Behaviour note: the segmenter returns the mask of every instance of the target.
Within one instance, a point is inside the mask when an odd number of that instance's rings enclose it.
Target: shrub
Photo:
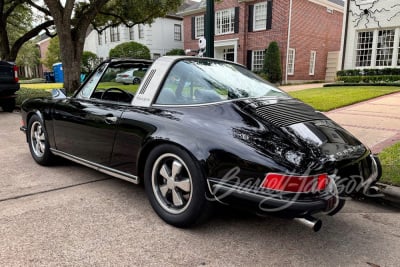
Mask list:
[[[186,55],[184,50],[182,49],[173,49],[169,51],[165,54],[169,56],[174,55]]]
[[[265,53],[263,71],[267,76],[269,81],[273,83],[281,82],[282,80],[282,76],[281,57],[279,47],[277,42],[273,41],[269,45]]]
[[[116,47],[110,50],[109,55],[110,58],[127,58],[146,59],[151,59],[150,52],[150,51],[146,46],[136,42],[127,42],[116,46]]]
[[[17,95],[16,102],[17,106],[20,106],[25,99],[40,97],[51,97],[51,92],[46,90],[38,89],[22,88],[21,86],[20,90],[17,91]]]

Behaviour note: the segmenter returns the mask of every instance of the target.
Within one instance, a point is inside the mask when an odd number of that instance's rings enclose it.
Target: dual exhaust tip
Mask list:
[[[322,225],[322,221],[321,220],[314,217],[310,215],[307,215],[307,216],[300,218],[295,218],[294,220],[310,228],[315,232],[317,232],[321,229]]]

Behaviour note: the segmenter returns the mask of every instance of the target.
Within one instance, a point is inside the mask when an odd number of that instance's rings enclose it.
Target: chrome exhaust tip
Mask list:
[[[310,228],[315,232],[317,232],[321,229],[322,225],[322,221],[321,220],[314,217],[310,215],[300,218],[295,218],[294,220]]]

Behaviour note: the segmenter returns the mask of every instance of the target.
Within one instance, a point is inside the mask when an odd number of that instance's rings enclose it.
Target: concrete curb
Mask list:
[[[400,205],[400,187],[397,187],[381,183],[377,183],[376,186],[378,186],[384,195],[383,199],[387,201],[391,202],[397,205]]]

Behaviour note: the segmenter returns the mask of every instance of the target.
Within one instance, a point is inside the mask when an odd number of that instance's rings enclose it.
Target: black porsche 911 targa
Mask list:
[[[58,156],[71,160],[118,178],[137,183],[144,183],[146,193],[156,213],[168,223],[180,227],[187,227],[205,217],[214,202],[236,205],[262,213],[275,212],[280,215],[297,219],[318,230],[322,223],[312,215],[323,212],[333,215],[343,207],[346,197],[356,192],[364,192],[380,178],[380,165],[369,149],[347,131],[321,113],[300,101],[291,97],[238,64],[215,59],[194,57],[161,57],[154,62],[145,60],[109,60],[102,63],[86,80],[72,97],[66,97],[57,91],[52,98],[38,98],[25,101],[22,106],[22,130],[26,132],[27,141],[33,158],[38,164],[49,165]],[[115,82],[116,75],[132,68],[148,69],[140,85],[124,85]]]

